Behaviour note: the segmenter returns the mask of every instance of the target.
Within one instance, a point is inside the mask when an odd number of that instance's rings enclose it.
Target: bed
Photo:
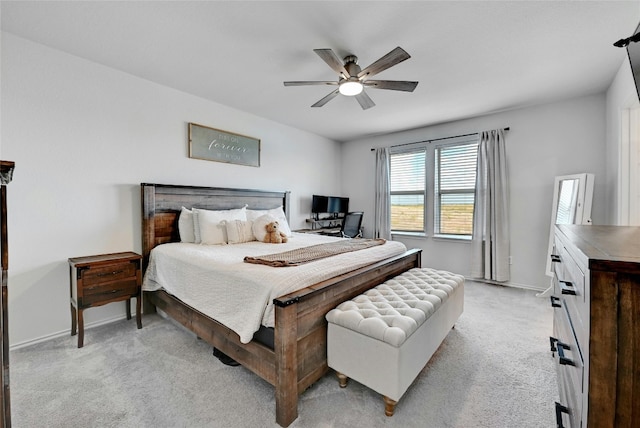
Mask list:
[[[297,417],[297,404],[299,395],[327,372],[326,349],[326,323],[325,314],[339,304],[411,268],[421,266],[420,250],[410,250],[397,255],[355,269],[273,298],[273,312],[272,345],[256,340],[241,340],[240,335],[217,320],[179,299],[162,288],[143,292],[144,313],[149,313],[158,308],[216,348],[275,386],[276,422],[282,426],[289,426]],[[179,242],[178,219],[182,207],[214,210],[235,209],[246,205],[249,209],[264,210],[282,206],[288,218],[290,198],[289,192],[156,184],[142,183],[141,187],[142,197],[142,239],[143,265],[146,270],[149,265],[151,250],[162,244]],[[264,268],[269,269],[291,269],[287,268]]]

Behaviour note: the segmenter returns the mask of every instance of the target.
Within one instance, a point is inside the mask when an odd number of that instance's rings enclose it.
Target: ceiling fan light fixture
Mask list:
[[[339,91],[342,95],[349,96],[354,96],[360,94],[363,90],[363,84],[356,79],[354,80],[346,80],[340,83],[339,87]]]
[[[419,82],[413,81],[379,80],[368,80],[373,76],[411,57],[402,47],[397,47],[362,70],[357,63],[358,59],[355,55],[347,55],[342,60],[330,49],[314,49],[315,53],[338,75],[337,81],[285,81],[283,86],[326,85],[334,86],[331,92],[310,107],[321,107],[340,94],[345,96],[354,97],[364,111],[376,105],[364,90],[364,86],[371,88],[410,92],[414,90]]]

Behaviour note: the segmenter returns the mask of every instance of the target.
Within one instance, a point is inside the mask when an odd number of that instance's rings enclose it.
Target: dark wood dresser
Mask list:
[[[557,225],[555,233],[555,244],[552,258],[554,269],[554,294],[551,298],[554,314],[553,337],[549,340],[556,364],[560,399],[556,404],[557,427],[617,427],[638,427],[640,423],[640,227],[576,225]]]

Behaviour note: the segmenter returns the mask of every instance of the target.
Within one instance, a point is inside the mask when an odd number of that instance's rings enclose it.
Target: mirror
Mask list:
[[[576,211],[578,207],[577,201],[578,197],[579,179],[564,179],[559,181],[559,185],[557,207],[555,219],[555,224],[573,224],[576,217]]]
[[[553,201],[546,267],[546,274],[553,277],[553,272],[551,264],[551,255],[553,251],[554,244],[555,224],[591,224],[591,207],[593,194],[594,174],[584,173],[579,174],[556,177],[554,183],[554,190]]]

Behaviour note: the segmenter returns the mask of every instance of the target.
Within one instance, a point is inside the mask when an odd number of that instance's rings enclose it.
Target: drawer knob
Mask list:
[[[555,296],[550,296],[551,307],[556,308],[560,308],[561,306],[560,302],[560,298],[559,298]]]
[[[571,282],[567,281],[563,281],[559,280],[558,282],[559,282],[561,290],[561,294],[570,295],[575,295],[577,294],[574,286]]]
[[[562,413],[570,414],[569,413],[569,409],[565,406],[564,406],[557,402],[555,402],[555,407],[556,417],[557,427],[560,428],[564,428],[562,417]]]

